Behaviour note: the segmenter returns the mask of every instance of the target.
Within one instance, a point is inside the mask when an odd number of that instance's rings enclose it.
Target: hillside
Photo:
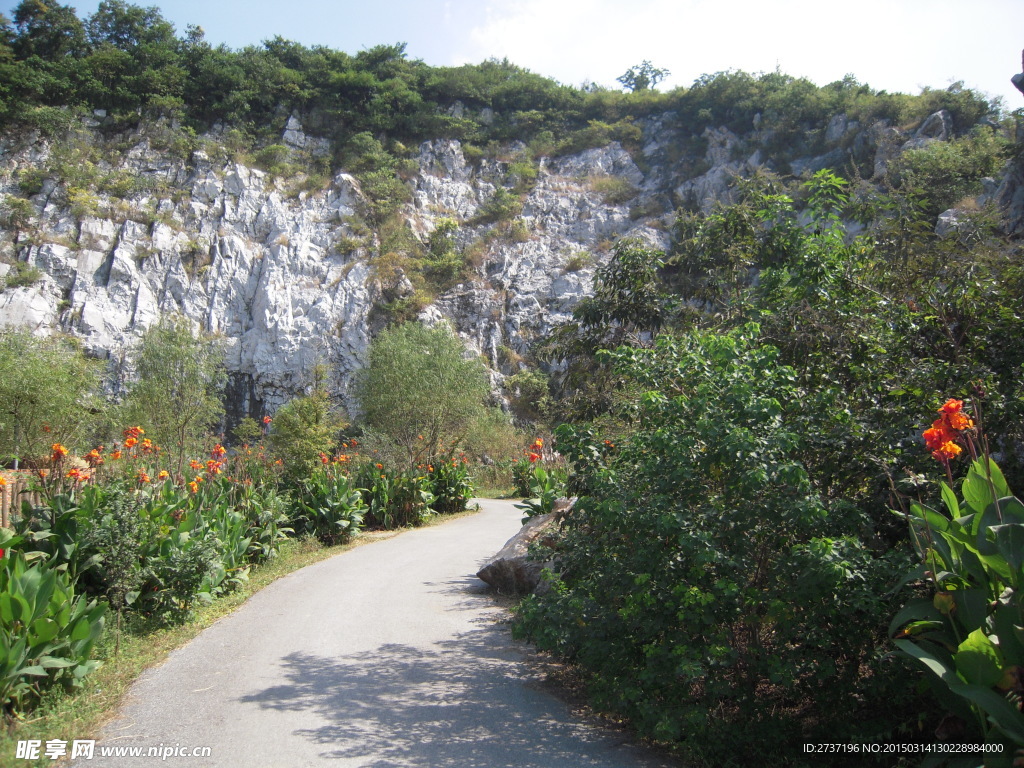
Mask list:
[[[779,74],[720,73],[668,94],[570,89],[501,61],[448,69],[407,60],[401,46],[382,46],[353,56],[277,40],[239,51],[210,47],[192,28],[182,39],[154,12],[111,2],[84,24],[60,5],[41,16],[25,2],[6,32],[7,92],[0,166],[5,221],[0,244],[6,287],[0,297],[0,323],[78,336],[91,355],[116,361],[161,314],[180,313],[229,341],[229,421],[272,411],[308,385],[318,360],[333,365],[332,390],[342,399],[375,331],[398,318],[448,319],[497,374],[509,375],[532,361],[531,344],[568,319],[616,240],[633,236],[670,253],[678,212],[707,212],[732,198],[734,178],[763,172],[801,178],[825,167],[876,188],[901,182],[890,170],[903,152],[941,143],[951,148],[957,176],[930,203],[943,209],[966,200],[1010,206],[1019,184],[1001,169],[1006,132],[983,99],[957,86],[912,97],[879,93],[850,79],[822,88]],[[1010,233],[1022,226],[1015,212]]]

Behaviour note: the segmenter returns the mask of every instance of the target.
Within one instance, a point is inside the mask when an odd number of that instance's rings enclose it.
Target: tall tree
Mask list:
[[[19,459],[46,456],[52,443],[59,442],[73,446],[79,441],[98,407],[97,395],[100,379],[99,369],[95,361],[87,360],[74,342],[65,337],[37,338],[26,330],[6,330],[0,334],[0,458],[18,465]]]
[[[482,414],[488,383],[483,365],[477,358],[466,358],[465,347],[447,327],[428,328],[419,323],[411,322],[382,332],[371,345],[367,364],[357,379],[357,392],[364,424],[390,438],[405,451],[410,460],[440,455],[442,443],[462,437],[475,418]]]
[[[155,442],[173,448],[179,474],[187,451],[198,449],[204,435],[217,424],[223,413],[222,393],[225,382],[223,350],[219,340],[207,334],[195,333],[187,319],[180,317],[163,319],[144,333],[137,350],[136,380],[131,386],[123,404],[122,418],[132,424],[142,425]]]

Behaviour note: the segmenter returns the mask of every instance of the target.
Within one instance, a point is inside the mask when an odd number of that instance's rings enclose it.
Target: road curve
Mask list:
[[[291,768],[302,766],[381,768],[653,768],[666,763],[624,742],[622,736],[574,718],[567,706],[540,688],[539,674],[499,620],[503,616],[474,572],[519,528],[520,513],[510,502],[481,500],[481,513],[363,546],[288,575],[256,594],[244,605],[142,676],[131,690],[116,720],[98,735],[93,760],[76,759],[75,768],[162,765],[237,768]],[[100,757],[101,747],[132,747],[173,749],[210,748],[211,756]]]

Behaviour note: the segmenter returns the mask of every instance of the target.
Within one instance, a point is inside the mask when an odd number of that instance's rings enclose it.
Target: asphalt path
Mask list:
[[[577,716],[543,684],[543,674],[527,647],[512,641],[504,612],[474,573],[518,530],[521,514],[510,502],[481,500],[482,512],[359,547],[279,579],[142,676],[132,688],[117,717],[97,737],[93,759],[77,759],[72,765],[144,768],[151,765],[239,768],[287,768],[310,766],[380,768],[652,768],[669,764],[629,743],[626,735]],[[100,757],[101,748],[159,748],[160,756]],[[210,757],[181,756],[196,747],[209,747]]]

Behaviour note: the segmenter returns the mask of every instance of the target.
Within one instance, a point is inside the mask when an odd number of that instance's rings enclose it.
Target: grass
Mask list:
[[[170,652],[188,642],[217,621],[231,613],[257,592],[287,574],[366,544],[400,535],[401,531],[365,532],[349,543],[328,548],[312,538],[290,539],[282,543],[278,556],[251,571],[249,580],[239,589],[197,609],[191,620],[183,624],[146,631],[123,631],[115,656],[114,616],[108,616],[107,630],[97,655],[103,662],[101,668],[87,678],[82,690],[70,694],[56,689],[47,692],[38,707],[22,719],[8,720],[0,733],[0,765],[9,765],[8,758],[14,760],[18,740],[58,740],[67,741],[69,748],[72,740],[95,738],[101,727],[115,715],[123,697],[134,682],[146,669],[162,662]],[[477,513],[478,507],[459,513],[433,516],[425,525],[432,526]],[[55,761],[42,757],[35,761],[21,760],[19,766],[54,766]]]

